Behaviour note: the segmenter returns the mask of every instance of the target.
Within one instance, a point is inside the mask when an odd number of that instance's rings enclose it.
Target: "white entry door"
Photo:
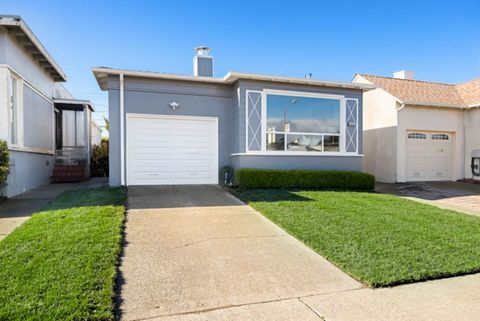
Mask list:
[[[167,185],[190,184],[218,184],[218,119],[208,117],[168,116],[127,114],[127,145],[126,149],[127,161],[127,185]]]
[[[453,154],[453,141],[454,135],[451,133],[441,132],[407,131],[406,156],[406,167],[407,181],[439,181],[452,180]]]

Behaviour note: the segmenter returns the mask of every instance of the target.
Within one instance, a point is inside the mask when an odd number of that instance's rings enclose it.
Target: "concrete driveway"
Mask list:
[[[196,312],[203,312],[240,306],[241,320],[255,320],[254,316],[264,315],[257,320],[318,320],[316,314],[298,298],[361,288],[361,284],[354,280],[249,207],[245,205],[217,186],[154,186],[148,187],[130,187],[128,191],[128,208],[126,228],[126,246],[120,268],[122,282],[120,300],[120,312],[123,320],[141,320],[154,317],[167,316],[173,317]]]
[[[284,321],[335,320],[339,321],[384,320],[395,321],[416,320],[477,320],[480,313],[480,274],[381,289],[367,289],[256,212],[216,186],[192,186],[158,187],[130,187],[128,193],[128,207],[124,251],[119,270],[118,315],[123,320],[202,321]]]
[[[443,182],[419,182],[392,184],[376,183],[376,191],[395,195],[412,199],[421,202],[440,207],[470,214],[480,216],[480,184],[476,184],[463,182],[456,182],[447,181]]]

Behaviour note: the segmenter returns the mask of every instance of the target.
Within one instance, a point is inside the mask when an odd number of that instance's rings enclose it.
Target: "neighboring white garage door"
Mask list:
[[[433,181],[452,180],[452,158],[453,135],[450,133],[436,132],[407,131],[406,156],[406,167],[407,181]]]
[[[218,119],[206,117],[168,116],[127,114],[127,185],[163,185],[186,184],[218,184]]]

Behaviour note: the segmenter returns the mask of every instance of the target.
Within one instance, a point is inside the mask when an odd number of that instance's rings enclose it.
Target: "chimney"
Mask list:
[[[202,46],[195,48],[195,55],[193,59],[193,68],[194,76],[213,77],[213,58],[214,57],[210,56],[211,49],[205,46]]]
[[[414,79],[414,73],[415,72],[406,70],[403,70],[393,73],[393,77],[399,79],[415,80]]]

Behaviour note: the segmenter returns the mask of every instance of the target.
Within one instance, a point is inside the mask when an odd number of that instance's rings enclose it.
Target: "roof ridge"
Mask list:
[[[456,86],[457,84],[444,83],[440,82],[428,81],[422,80],[408,79],[404,79],[392,77],[376,75],[366,74],[359,74],[357,75],[364,76],[375,77],[403,81],[417,82],[424,83],[435,84],[451,86]]]
[[[470,80],[465,81],[455,84],[455,86],[461,85],[471,82],[475,81],[479,81],[480,79],[480,77],[475,78]]]

